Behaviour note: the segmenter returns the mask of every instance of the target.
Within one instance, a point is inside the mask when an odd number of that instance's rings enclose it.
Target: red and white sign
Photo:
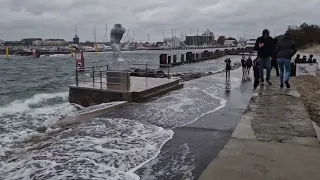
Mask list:
[[[76,69],[79,71],[84,69],[84,60],[83,51],[78,51],[75,53],[76,63]]]

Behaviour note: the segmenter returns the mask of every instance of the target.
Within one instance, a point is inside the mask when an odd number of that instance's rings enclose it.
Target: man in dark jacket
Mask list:
[[[241,60],[243,75],[243,79],[245,77],[247,70],[247,66],[245,56],[243,55]]]
[[[264,84],[264,74],[263,72],[265,68],[266,70],[266,82],[270,85],[272,85],[270,81],[271,71],[271,58],[274,53],[274,50],[275,46],[273,38],[272,39],[269,35],[269,30],[265,29],[264,31],[263,29],[262,36],[258,38],[257,38],[254,49],[258,52],[257,58],[258,56],[258,62],[260,67],[259,71],[260,70],[259,74],[260,76],[260,81],[262,87]]]
[[[231,64],[231,60],[232,59],[228,58],[226,60],[225,58],[226,68],[226,81],[230,80],[230,76]]]
[[[283,86],[283,82],[285,83],[287,88],[290,88],[289,80],[290,76],[291,59],[295,54],[297,51],[296,45],[295,44],[292,39],[291,35],[287,32],[284,35],[284,36],[279,42],[277,45],[276,49],[277,55],[277,59],[280,71],[280,85],[281,89]],[[284,69],[286,72],[285,71],[285,76],[284,78]],[[285,80],[286,81],[282,81],[284,80],[285,77]]]

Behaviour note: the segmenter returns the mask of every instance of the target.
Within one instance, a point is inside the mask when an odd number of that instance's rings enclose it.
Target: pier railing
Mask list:
[[[171,65],[166,64],[162,64],[138,63],[129,64],[129,69],[125,71],[110,70],[110,65],[94,66],[82,68],[75,68],[75,74],[76,86],[82,85],[85,86],[97,87],[98,85],[102,89],[107,88],[107,84],[112,85],[128,85],[127,81],[130,82],[130,76],[142,77],[161,78],[165,78],[170,79],[170,69]],[[166,67],[165,72],[153,67],[160,67]],[[127,74],[120,76],[110,76],[110,74],[116,74],[114,73],[120,74],[118,73]],[[107,82],[112,79],[118,79],[118,82]]]

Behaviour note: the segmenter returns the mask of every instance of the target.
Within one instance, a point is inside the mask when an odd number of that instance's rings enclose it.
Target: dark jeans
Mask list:
[[[261,79],[257,78],[254,78],[254,89],[256,89],[257,88],[259,84],[259,80]]]
[[[230,77],[230,70],[226,70],[226,78]]]
[[[272,59],[274,60],[271,60],[271,71],[274,67],[276,71],[276,75],[279,76],[279,69],[278,64],[276,59]]]
[[[264,82],[264,69],[266,69],[266,81],[268,82],[270,80],[271,72],[271,57],[258,57],[258,60],[260,68],[260,73],[259,71],[260,79],[261,83]]]

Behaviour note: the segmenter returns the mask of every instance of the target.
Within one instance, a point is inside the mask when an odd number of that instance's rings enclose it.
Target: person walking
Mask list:
[[[264,31],[263,29],[262,36],[258,38],[257,38],[254,49],[258,52],[257,58],[258,56],[258,62],[260,67],[259,72],[261,86],[265,85],[264,84],[264,69],[266,69],[266,82],[270,85],[272,85],[271,81],[270,83],[271,69],[271,58],[274,51],[275,46],[274,45],[274,41],[272,37],[270,37],[270,33],[269,30],[265,29]]]
[[[253,65],[253,60],[252,62],[251,56],[249,56],[246,63],[248,76],[250,76],[250,70]]]
[[[258,87],[259,83],[260,77],[259,73],[260,71],[258,60],[258,59],[257,57],[254,61],[253,59],[253,67],[254,83],[254,90]]]
[[[230,80],[230,76],[231,66],[231,60],[232,59],[229,58],[225,59],[226,67],[225,71],[226,69],[226,81]]]
[[[277,55],[277,59],[280,71],[280,87],[283,88],[283,83],[285,83],[286,87],[289,88],[290,88],[289,80],[290,76],[291,59],[295,54],[297,51],[296,45],[292,39],[291,35],[287,32],[284,35],[284,36],[279,42],[277,45],[276,49]]]
[[[241,60],[243,75],[243,79],[245,76],[247,71],[247,67],[246,63],[247,63],[244,55],[243,55]]]

